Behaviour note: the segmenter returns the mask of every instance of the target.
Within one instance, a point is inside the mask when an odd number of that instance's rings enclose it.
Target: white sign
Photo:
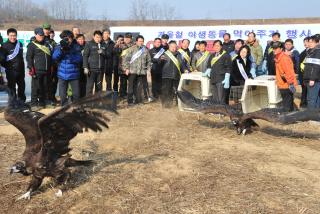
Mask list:
[[[218,39],[223,41],[223,33],[231,33],[231,40],[241,39],[246,40],[248,33],[252,31],[256,33],[256,37],[259,41],[264,50],[268,41],[271,40],[271,35],[275,32],[279,32],[281,35],[281,41],[284,41],[288,38],[293,39],[295,48],[300,52],[304,50],[303,41],[305,37],[320,33],[320,24],[286,24],[284,25],[240,25],[218,26],[172,26],[168,27],[164,26],[144,27],[111,27],[112,34],[119,33],[124,34],[128,32],[138,33],[144,36],[148,47],[152,47],[153,38],[160,37],[164,34],[169,34],[170,39],[180,41],[183,39],[189,39],[191,42],[190,49],[192,49],[195,42],[199,40],[206,40],[208,43],[208,49],[212,50],[213,41]]]

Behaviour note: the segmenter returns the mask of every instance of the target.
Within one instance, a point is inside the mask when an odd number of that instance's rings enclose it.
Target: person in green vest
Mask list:
[[[29,43],[26,56],[27,62],[27,67],[29,70],[29,74],[32,78],[31,89],[31,107],[34,109],[44,108],[46,105],[47,77],[49,76],[47,75],[51,68],[51,52],[49,46],[45,43],[44,38],[44,32],[42,28],[36,28],[34,32],[35,34],[35,40]]]

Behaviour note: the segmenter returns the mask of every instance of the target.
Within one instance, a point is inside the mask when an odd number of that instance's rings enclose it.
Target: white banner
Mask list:
[[[127,31],[135,34],[140,34],[144,36],[147,47],[152,47],[153,38],[160,37],[164,34],[169,34],[170,39],[180,41],[183,39],[189,39],[191,42],[190,49],[192,49],[194,44],[197,40],[206,40],[208,43],[208,50],[212,52],[212,47],[213,41],[219,39],[223,41],[223,33],[231,33],[231,40],[242,39],[246,41],[248,33],[252,31],[256,33],[256,37],[259,41],[264,50],[268,41],[271,40],[271,35],[275,32],[279,32],[281,35],[281,41],[285,41],[288,37],[294,40],[294,45],[300,52],[304,50],[303,41],[305,37],[320,33],[320,24],[286,24],[284,25],[240,25],[218,26],[172,26],[168,27],[164,26],[144,27],[111,27],[112,35],[117,35],[120,33],[124,35]]]

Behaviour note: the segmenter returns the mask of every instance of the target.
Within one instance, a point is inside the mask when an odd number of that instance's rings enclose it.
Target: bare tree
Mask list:
[[[149,10],[148,12],[149,7],[149,3],[145,0],[134,0],[131,2],[130,17],[131,18],[135,20],[145,20],[147,19],[149,15]]]
[[[25,0],[0,0],[0,15],[1,19],[20,18],[43,18],[47,16],[47,12],[38,5],[32,2]]]
[[[47,8],[49,8],[48,14],[54,18],[57,19],[68,20],[72,20],[76,19],[81,20],[87,19],[87,10],[86,1],[84,0],[50,0],[47,5]]]
[[[156,3],[152,4],[145,0],[132,0],[131,3],[130,13],[129,18],[135,20],[143,20],[141,21],[148,20],[173,20],[177,18],[175,15],[176,11],[175,7],[168,5],[169,4],[164,5],[160,5]]]

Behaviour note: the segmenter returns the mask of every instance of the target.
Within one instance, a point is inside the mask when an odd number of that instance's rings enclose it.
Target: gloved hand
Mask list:
[[[224,89],[226,89],[230,88],[230,73],[226,73],[225,76],[224,80],[222,82],[223,86],[224,84]]]
[[[33,68],[29,68],[29,73],[28,71],[29,75],[33,78],[36,78],[37,77],[34,66]]]
[[[253,79],[257,78],[256,77],[256,68],[252,67],[250,71],[251,74]]]
[[[211,69],[209,68],[204,72],[202,74],[203,77],[206,77],[210,78],[211,74]]]
[[[266,75],[268,73],[267,66],[267,62],[265,59],[262,63],[262,70]]]
[[[294,94],[296,91],[294,84],[290,84],[289,86],[289,90]]]
[[[98,51],[98,54],[102,54],[103,52],[103,50],[102,49],[98,49],[97,53]]]
[[[84,68],[84,73],[85,75],[89,75],[90,73],[89,69],[88,68]]]

